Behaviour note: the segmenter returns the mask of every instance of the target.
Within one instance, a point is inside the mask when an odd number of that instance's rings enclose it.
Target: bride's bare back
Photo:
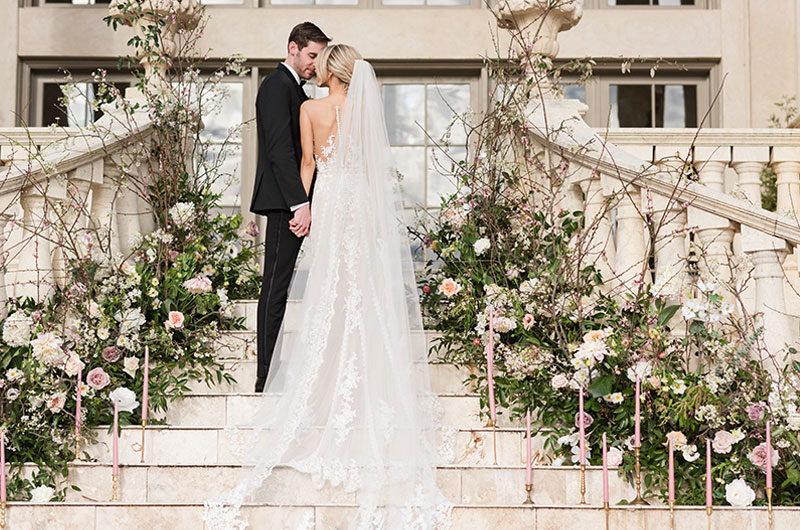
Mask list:
[[[328,154],[324,150],[332,145],[338,132],[337,117],[345,103],[345,96],[336,94],[316,100],[309,100],[303,103],[300,110],[300,125],[302,156],[301,171],[301,178],[308,194],[316,165],[315,158],[326,162]]]

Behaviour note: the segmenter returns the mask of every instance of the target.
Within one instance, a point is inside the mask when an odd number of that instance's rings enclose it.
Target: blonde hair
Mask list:
[[[360,53],[353,47],[343,44],[334,44],[326,47],[321,50],[317,57],[317,77],[319,81],[324,82],[328,79],[328,73],[331,73],[344,84],[346,88],[349,86],[356,61],[362,59]]]

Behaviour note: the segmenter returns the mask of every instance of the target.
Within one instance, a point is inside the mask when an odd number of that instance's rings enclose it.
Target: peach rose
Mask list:
[[[525,330],[529,330],[533,327],[534,323],[534,317],[530,314],[525,314],[522,320],[523,327]]]
[[[446,278],[439,286],[438,290],[440,294],[444,294],[448,298],[453,296],[459,292],[463,288],[456,281],[450,278]]]
[[[65,404],[66,398],[64,394],[56,394],[47,399],[47,406],[50,411],[54,413],[58,413],[63,409]]]
[[[734,441],[734,437],[730,432],[722,430],[716,432],[712,445],[713,449],[716,453],[725,454],[729,453],[731,451]]]
[[[569,381],[565,375],[561,374],[556,374],[551,380],[551,387],[554,389],[560,389],[565,387],[568,385]]]
[[[168,320],[164,324],[167,329],[178,329],[183,328],[185,318],[181,312],[177,311],[170,311],[168,316]]]
[[[672,431],[667,434],[667,445],[670,438],[672,438],[674,450],[682,450],[684,446],[685,446],[687,442],[687,438],[682,432],[678,431]]]

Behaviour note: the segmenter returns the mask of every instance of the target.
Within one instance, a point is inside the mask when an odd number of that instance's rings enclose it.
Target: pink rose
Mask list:
[[[534,323],[534,317],[530,314],[525,314],[522,320],[523,327],[525,330],[529,330],[533,327]]]
[[[181,312],[177,311],[170,311],[168,316],[168,320],[164,324],[167,329],[179,329],[183,327],[184,323],[184,316]]]
[[[179,255],[179,253],[178,251],[170,250],[168,253],[169,260],[172,261],[176,261]]]
[[[687,438],[682,432],[678,431],[673,431],[667,434],[667,445],[670,438],[672,438],[673,444],[674,450],[681,450],[687,443]]]
[[[110,383],[110,377],[100,366],[91,370],[87,375],[87,384],[96,390],[100,390],[106,386]]]
[[[251,237],[255,237],[259,234],[259,230],[258,225],[252,220],[247,223],[247,232]]]
[[[195,294],[199,294],[206,293],[210,292],[212,288],[212,284],[211,280],[207,277],[202,275],[197,275],[197,276],[184,282],[183,285],[190,293]]]
[[[764,470],[766,470],[767,462],[767,450],[766,443],[762,443],[757,446],[753,450],[749,457],[750,462]],[[779,456],[778,452],[773,447],[771,451],[772,457],[772,465],[773,467],[777,465],[779,461]]]
[[[729,453],[731,451],[734,441],[734,437],[730,432],[722,430],[723,431],[717,431],[714,438],[712,442],[712,447],[716,453],[725,454]]]
[[[584,428],[587,429],[592,425],[593,421],[594,421],[592,416],[588,413],[584,411],[583,415],[584,417]],[[579,428],[579,413],[575,413],[575,424],[576,428]]]
[[[758,402],[749,406],[747,410],[749,419],[756,422],[760,422],[764,418],[764,414],[766,406],[763,402]]]
[[[569,383],[568,379],[565,375],[561,374],[556,374],[551,380],[551,387],[554,389],[560,389],[566,387]]]
[[[656,376],[652,376],[648,377],[648,382],[652,388],[656,390],[660,388],[661,386],[661,381],[660,377]]]
[[[623,461],[623,451],[616,447],[612,447],[608,449],[607,456],[607,460],[608,466],[613,467],[617,467],[621,465]]]
[[[59,413],[63,408],[65,404],[66,399],[64,394],[56,394],[47,399],[47,406],[50,411],[54,413]]]
[[[102,358],[108,362],[112,363],[117,361],[121,357],[122,353],[116,346],[110,346],[103,349]]]

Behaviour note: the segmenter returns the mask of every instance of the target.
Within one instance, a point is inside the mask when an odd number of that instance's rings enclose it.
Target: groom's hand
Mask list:
[[[304,237],[308,235],[310,229],[311,217],[310,205],[308,203],[294,211],[293,219],[289,221],[291,231],[298,237]]]

